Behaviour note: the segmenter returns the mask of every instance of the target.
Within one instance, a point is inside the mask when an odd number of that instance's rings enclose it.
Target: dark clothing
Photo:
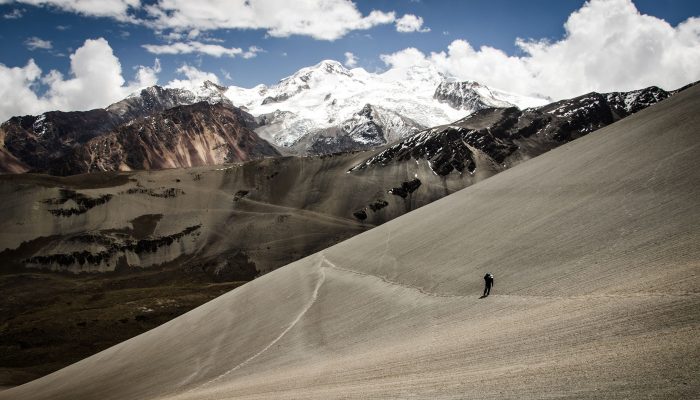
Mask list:
[[[484,275],[485,285],[483,297],[490,295],[490,290],[494,285],[494,279],[493,275],[489,274]]]

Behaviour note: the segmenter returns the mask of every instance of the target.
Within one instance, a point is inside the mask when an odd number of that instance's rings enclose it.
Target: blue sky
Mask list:
[[[227,56],[215,57],[205,54],[151,54],[141,45],[168,43],[154,30],[137,24],[121,22],[109,17],[89,17],[51,7],[40,7],[18,3],[0,4],[0,15],[10,15],[18,9],[23,16],[15,19],[3,18],[0,30],[0,62],[8,67],[25,65],[32,58],[45,71],[54,69],[69,75],[70,61],[68,56],[88,38],[105,37],[122,64],[125,78],[129,79],[137,65],[152,65],[156,56],[163,66],[158,81],[163,84],[177,77],[176,69],[185,63],[216,74],[223,83],[249,87],[259,83],[271,84],[301,68],[329,58],[344,61],[344,52],[352,52],[357,58],[357,65],[371,71],[385,69],[386,65],[380,59],[380,55],[395,52],[408,47],[414,47],[426,53],[444,50],[454,39],[465,39],[476,48],[485,45],[493,46],[513,56],[523,52],[515,46],[516,37],[555,40],[565,35],[563,25],[569,15],[583,5],[581,0],[531,1],[482,0],[460,1],[433,1],[383,0],[356,2],[357,9],[365,16],[373,10],[394,11],[398,15],[411,14],[423,18],[423,27],[431,28],[429,32],[398,33],[393,24],[382,24],[369,29],[355,30],[333,41],[320,40],[307,36],[270,37],[265,29],[218,29],[205,32],[200,40],[223,40],[215,43],[228,48],[256,46],[265,50],[248,59]],[[677,0],[635,0],[635,4],[640,12],[658,17],[674,25],[700,13],[700,2]],[[29,49],[26,42],[32,36],[51,42],[52,49]]]
[[[462,0],[377,0],[373,1],[323,0],[0,0],[0,121],[18,114],[34,114],[50,110],[83,110],[106,106],[143,87],[155,84],[192,88],[207,79],[226,85],[250,87],[260,83],[271,84],[305,66],[313,65],[324,59],[335,59],[350,67],[362,67],[371,72],[426,65],[456,79],[477,81],[488,86],[518,94],[559,99],[594,91],[625,91],[655,85],[670,90],[700,79],[700,1],[694,0]]]

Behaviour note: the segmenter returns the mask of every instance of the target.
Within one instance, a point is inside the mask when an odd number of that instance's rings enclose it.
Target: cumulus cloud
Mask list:
[[[47,109],[42,107],[36,93],[32,90],[31,85],[35,84],[41,76],[41,70],[32,59],[23,67],[8,67],[0,63],[0,121],[4,121],[14,115],[18,115],[33,114]]]
[[[157,59],[154,67],[138,66],[133,81],[128,82],[124,79],[120,62],[105,39],[89,39],[70,56],[70,77],[65,77],[60,72],[53,70],[44,75],[34,60],[29,60],[24,67],[10,67],[0,64],[0,120],[3,121],[14,115],[36,114],[51,110],[86,110],[94,108],[104,107],[143,87],[157,84],[157,75],[161,67]],[[41,87],[46,89],[42,92],[36,89]]]
[[[49,7],[86,16],[97,17],[108,17],[123,21],[133,21],[136,19],[128,13],[130,9],[138,9],[141,5],[140,0],[13,0],[16,2],[36,6]],[[0,0],[0,4],[13,2],[11,0]]]
[[[384,54],[380,55],[380,59],[388,66],[392,68],[406,68],[414,66],[427,66],[431,64],[431,60],[422,52],[416,48],[410,47],[397,52],[389,54]]]
[[[375,10],[364,16],[351,0],[313,0],[292,2],[285,0],[200,0],[195,2],[188,0],[162,0],[144,7],[149,15],[149,25],[157,29],[173,29],[178,31],[194,29],[202,30],[223,29],[265,29],[271,37],[286,37],[292,35],[303,35],[323,40],[335,40],[354,30],[365,30],[378,25],[395,22],[395,13]]]
[[[396,30],[403,33],[416,32],[429,32],[431,28],[423,27],[423,18],[421,17],[410,14],[406,14],[400,18],[396,20]]]
[[[414,48],[409,48],[396,53],[382,56],[382,60],[389,66],[396,67],[419,64],[432,64],[443,72],[461,79],[478,81],[494,87],[528,95],[543,95],[558,99],[576,96],[591,91],[607,91],[630,90],[652,85],[673,89],[700,78],[700,18],[690,18],[675,27],[656,17],[640,14],[631,0],[591,0],[570,16],[564,26],[565,36],[557,42],[518,39],[516,43],[523,52],[523,56],[510,56],[501,50],[487,46],[476,49],[465,40],[454,40],[445,51],[427,55]]]
[[[220,82],[216,74],[200,70],[193,66],[186,64],[177,69],[177,73],[184,75],[185,79],[173,79],[165,86],[171,88],[181,88],[191,90],[201,86],[206,81],[210,81],[217,84]]]
[[[31,37],[26,39],[24,43],[27,48],[32,51],[38,49],[46,49],[44,50],[52,49],[52,42],[48,40],[44,40],[37,37]]]
[[[357,63],[357,57],[351,52],[346,52],[344,53],[345,59],[345,65],[350,68],[356,67]]]
[[[147,44],[142,46],[144,48],[149,52],[155,54],[189,54],[196,53],[209,55],[215,57],[227,56],[232,57],[239,55],[244,51],[240,48],[235,47],[229,48],[215,44],[209,44],[196,41],[191,41],[189,42],[177,42],[168,44],[158,45]]]
[[[156,58],[152,67],[144,66],[139,66],[135,67],[136,72],[134,80],[127,86],[126,91],[132,91],[157,84],[158,80],[158,75],[162,70],[160,60]]]

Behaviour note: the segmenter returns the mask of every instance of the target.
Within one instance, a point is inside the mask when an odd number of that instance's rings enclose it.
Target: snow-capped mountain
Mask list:
[[[170,88],[158,86],[152,86],[143,89],[130,95],[125,99],[106,107],[106,110],[124,119],[134,119],[146,116],[156,112],[160,112],[181,105],[190,105],[198,102],[205,101],[210,104],[215,104],[222,103],[228,105],[232,105],[231,101],[225,96],[226,88],[209,81],[205,81],[202,85],[191,90],[179,88]]]
[[[529,106],[544,100],[511,95],[473,82],[456,82],[430,66],[417,66],[406,68],[394,68],[382,73],[371,73],[361,68],[348,69],[338,62],[328,60],[311,67],[303,68],[272,86],[259,85],[251,89],[223,86],[207,81],[198,87],[180,88],[153,86],[145,88],[105,108],[81,112],[50,112],[38,115],[12,118],[1,132],[0,158],[8,171],[32,170],[60,174],[76,173],[96,169],[133,168],[137,165],[116,163],[112,150],[87,146],[88,142],[100,136],[109,135],[119,127],[132,125],[145,126],[141,120],[177,107],[190,106],[203,102],[211,106],[220,105],[231,110],[240,107],[236,124],[254,131],[261,138],[271,143],[285,154],[320,154],[371,149],[401,140],[425,128],[451,122],[485,107]],[[181,137],[200,137],[201,133],[193,127],[186,128],[178,127]],[[228,157],[211,156],[206,163],[216,163]],[[152,149],[176,143],[154,143],[146,147]],[[207,124],[217,125],[215,119],[204,118]],[[221,116],[224,111],[216,109],[209,114]],[[154,161],[150,167],[169,166]],[[188,161],[171,165],[190,165]],[[117,142],[102,141],[102,146]],[[262,157],[274,153],[261,152]],[[200,107],[184,110],[204,110]],[[83,147],[87,150],[81,153],[77,150]]]
[[[544,99],[522,96],[490,88],[475,81],[467,81],[445,80],[438,85],[434,93],[434,99],[448,104],[452,107],[456,109],[464,110],[470,113],[486,108],[494,107],[499,108],[513,107],[526,108],[540,106],[545,104]]]
[[[259,85],[250,89],[231,86],[225,94],[235,105],[244,107],[247,111],[258,117],[258,121],[262,126],[256,130],[263,137],[281,147],[299,148],[302,141],[313,148],[310,138],[315,137],[327,141],[329,131],[333,131],[336,138],[352,132],[344,127],[354,122],[368,104],[373,110],[373,121],[387,136],[355,140],[360,144],[368,141],[381,145],[403,138],[413,133],[414,129],[392,129],[390,121],[405,120],[412,127],[425,127],[443,124],[462,118],[475,111],[487,107],[528,107],[546,104],[547,100],[519,96],[488,88],[475,82],[457,82],[447,77],[431,66],[415,66],[407,68],[394,68],[382,73],[371,73],[361,68],[347,69],[338,61],[326,60],[314,66],[305,68],[271,86]],[[330,151],[331,146],[321,146]]]
[[[366,104],[360,111],[354,114],[348,119],[332,127],[314,131],[304,136],[292,146],[293,151],[300,154],[325,154],[344,151],[365,150],[391,143],[414,134],[425,128],[420,124],[393,111],[369,104]]]
[[[445,125],[432,127],[396,143],[354,167],[350,171],[355,171],[413,160],[417,162],[424,161],[436,175],[444,176],[454,173],[476,174],[479,165],[495,173],[601,128],[661,101],[681,90],[668,92],[656,87],[649,87],[644,89],[628,92],[598,93],[594,92],[571,99],[562,100],[543,106],[520,110],[516,108],[491,108],[479,110],[460,120]]]

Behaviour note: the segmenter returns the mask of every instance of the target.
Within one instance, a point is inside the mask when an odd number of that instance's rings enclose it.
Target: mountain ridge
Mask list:
[[[546,123],[547,116],[533,116],[535,109],[545,110],[548,104],[531,107],[546,100],[523,97],[493,89],[473,81],[459,82],[440,73],[433,67],[394,68],[382,73],[370,73],[361,68],[347,69],[337,61],[325,60],[313,66],[303,68],[272,86],[259,85],[251,89],[222,86],[208,80],[192,90],[157,86],[145,88],[105,108],[80,112],[49,112],[36,116],[14,117],[0,125],[0,171],[14,173],[32,171],[63,175],[80,173],[102,168],[151,168],[150,163],[134,162],[129,164],[100,161],[93,163],[87,142],[100,136],[172,108],[203,102],[214,108],[218,104],[237,110],[237,123],[252,131],[275,148],[274,152],[265,150],[261,156],[330,154],[347,151],[359,151],[388,146],[411,137],[422,130],[450,125],[457,126],[463,119],[487,109],[504,109],[518,105],[519,114]],[[661,89],[653,93],[648,89],[629,92],[614,92],[600,102],[615,103],[615,115],[627,115],[664,98]],[[568,117],[552,109],[550,114],[560,122],[557,126],[565,130],[574,130],[562,120]],[[245,156],[229,158],[218,155],[207,158],[212,162],[249,159]],[[187,162],[165,162],[162,166],[192,166]],[[153,143],[152,153],[160,146],[174,146],[174,143]],[[586,133],[605,125],[598,123],[586,128]],[[212,147],[206,151],[213,153],[221,151]],[[214,121],[210,120],[213,130],[218,130]],[[606,119],[606,124],[614,121],[616,117]],[[642,101],[638,101],[639,96],[650,96]],[[588,117],[581,115],[574,117],[580,120]],[[537,151],[524,155],[530,158]],[[103,146],[111,141],[101,140]]]
[[[475,157],[487,158],[496,170],[501,170],[541,154],[551,149],[601,128],[646,108],[673,95],[684,88],[669,92],[654,86],[629,92],[597,93],[593,92],[571,99],[562,100],[543,106],[521,110],[515,107],[505,108],[485,108],[453,123],[427,129],[392,145],[349,170],[355,171],[380,165],[411,160],[427,162],[435,174],[443,176],[453,173],[476,173]]]
[[[307,142],[329,130],[342,130],[343,122],[353,118],[367,104],[415,122],[417,126],[433,126],[453,121],[486,106],[511,106],[516,104],[522,107],[534,104],[541,105],[545,100],[525,97],[490,89],[475,82],[463,83],[472,86],[470,90],[444,75],[431,66],[416,66],[398,69],[392,69],[382,73],[371,73],[361,68],[347,69],[341,63],[331,60],[325,60],[313,66],[306,67],[270,86],[259,85],[249,89],[232,86],[226,92],[231,101],[257,116],[277,114],[279,118],[265,123],[259,130],[262,136],[281,148],[294,148],[297,142],[303,139]]]
[[[209,163],[239,162],[262,156],[280,156],[279,152],[252,131],[257,125],[253,116],[234,106],[223,94],[223,88],[207,81],[197,92],[154,86],[142,90],[106,108],[79,112],[49,112],[36,116],[14,117],[0,125],[0,160],[8,160],[0,166],[0,171],[11,172],[43,172],[59,175],[66,175],[103,170],[139,169],[194,166]],[[128,154],[125,149],[136,150],[132,141],[125,141],[123,134],[135,126],[173,142],[164,142],[148,139],[140,144],[150,143],[150,148],[141,146],[137,154]],[[143,161],[152,158],[163,149],[177,147],[180,139],[186,137],[190,144],[184,144],[194,158],[185,153],[166,162],[164,154],[157,156],[161,161],[153,163]],[[192,130],[184,131],[171,124],[158,125],[167,132],[156,132],[145,125],[171,117],[179,106],[178,121],[188,123]],[[244,142],[259,143],[252,148],[252,153],[247,155],[242,152],[231,135],[239,135],[243,129],[245,137]],[[196,113],[201,116],[207,114],[198,124],[192,122]],[[122,161],[107,161],[104,157],[115,157]],[[233,156],[221,156],[222,151]],[[222,117],[226,121],[216,121]],[[147,152],[151,156],[143,158]]]

